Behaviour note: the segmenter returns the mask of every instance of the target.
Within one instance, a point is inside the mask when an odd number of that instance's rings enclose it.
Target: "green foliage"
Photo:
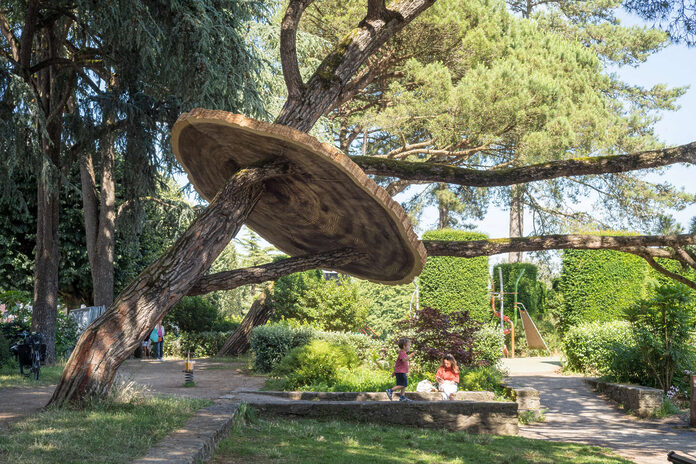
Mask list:
[[[504,337],[503,333],[498,327],[490,326],[483,326],[473,335],[475,356],[479,363],[486,366],[496,366],[502,357],[504,344]]]
[[[227,339],[233,332],[233,330],[224,332],[217,331],[197,332],[180,332],[177,337],[170,333],[165,336],[163,347],[163,355],[168,356],[186,358],[189,354],[193,357],[209,357],[216,356],[224,344]]]
[[[6,303],[6,312],[4,316],[12,321],[0,325],[7,338],[9,343],[13,344],[19,342],[19,333],[23,330],[30,330],[32,321],[32,317],[31,294],[27,292],[15,291],[5,292],[0,294],[0,303]],[[57,312],[56,345],[56,352],[59,357],[65,354],[70,348],[74,347],[77,341],[78,331],[77,325],[73,319],[66,314],[65,308],[60,305]]]
[[[645,295],[645,280],[647,272],[647,266],[644,260],[634,255],[610,250],[567,250],[563,251],[561,278],[559,289],[563,294],[563,307],[559,317],[559,328],[563,334],[572,326],[582,322],[598,321],[604,322],[623,318],[625,310],[633,305]]]
[[[2,330],[0,330],[0,367],[8,364],[11,362],[10,345]]]
[[[357,355],[361,362],[372,363],[376,362],[380,355],[381,344],[377,341],[368,336],[358,333],[334,331],[326,331],[314,330],[312,334],[313,339],[318,339],[333,344],[345,346],[355,350]]]
[[[563,348],[567,361],[564,368],[568,370],[603,376],[613,381],[643,384],[647,382],[645,369],[640,360],[637,337],[634,328],[626,321],[595,322],[584,323],[571,327],[566,334],[563,341]]]
[[[502,263],[494,266],[493,271],[493,278],[496,290],[500,289],[499,274],[499,269],[502,269],[503,280],[504,284],[503,287],[505,292],[514,292],[515,282],[524,269],[524,273],[518,284],[518,290],[517,301],[523,304],[532,317],[544,311],[544,305],[546,297],[546,286],[541,282],[537,280],[538,268],[536,265],[529,263]],[[507,308],[512,308],[512,303],[514,300],[514,295],[505,295],[505,304]]]
[[[273,288],[273,301],[274,313],[270,320],[277,321],[287,319],[303,319],[303,311],[300,303],[300,299],[304,293],[308,291],[310,287],[318,284],[323,279],[321,271],[317,270],[311,270],[292,274],[280,278],[276,280]]]
[[[502,383],[504,376],[503,372],[494,366],[481,367],[461,369],[460,374],[460,378],[459,389],[467,391],[485,391],[502,392]]]
[[[310,325],[318,329],[333,331],[337,330],[348,331],[357,330],[366,323],[368,311],[368,303],[362,296],[355,281],[349,277],[341,277],[338,282],[332,279],[325,280],[320,271],[306,271],[278,279],[274,287],[273,300],[275,310],[274,320],[286,320],[296,325]]]
[[[280,362],[282,358],[294,348],[305,345],[312,339],[313,331],[309,328],[304,327],[298,328],[292,328],[286,325],[278,324],[271,324],[257,327],[252,330],[251,343],[251,349],[255,355],[255,359],[254,366],[255,370],[262,372],[269,372]]]
[[[168,312],[164,320],[166,329],[171,332],[172,326],[176,326],[180,331],[187,332],[205,332],[213,330],[215,324],[219,317],[217,306],[206,297],[198,296],[185,297]]]
[[[465,258],[447,257],[430,257],[420,277],[420,303],[422,307],[433,307],[444,312],[459,311],[468,311],[473,319],[482,322],[490,320],[491,314],[489,307],[489,280],[488,257]],[[464,241],[486,239],[486,234],[446,229],[426,232],[423,236],[423,240],[437,240]]]
[[[289,352],[273,370],[273,375],[285,377],[286,383],[286,388],[295,389],[303,385],[309,385],[318,383],[333,384],[337,379],[339,368],[350,368],[356,366],[359,361],[355,350],[345,344],[334,344],[321,340],[315,340],[306,345],[295,348]]]
[[[685,370],[694,370],[696,366],[696,353],[694,331],[696,323],[696,312],[693,307],[693,301],[689,291],[684,285],[672,283],[655,288],[653,297],[641,301],[626,311],[637,340],[637,348],[640,355],[640,362],[647,370],[654,383],[666,393],[673,384],[674,378],[679,379]],[[677,385],[686,389],[688,385]]]
[[[375,283],[368,281],[362,280],[357,283],[361,295],[364,300],[369,303],[369,312],[367,318],[367,325],[383,339],[387,339],[393,336],[397,330],[396,325],[397,321],[407,318],[412,296],[416,287],[412,285],[400,285],[392,286]]]

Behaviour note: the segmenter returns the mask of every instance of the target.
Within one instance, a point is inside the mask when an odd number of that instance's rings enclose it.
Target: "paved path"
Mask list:
[[[539,390],[542,408],[547,408],[546,422],[520,427],[520,435],[530,438],[584,443],[612,448],[618,454],[641,464],[667,463],[666,455],[671,450],[696,455],[696,429],[686,427],[685,418],[673,417],[661,420],[640,420],[621,411],[611,402],[597,396],[585,383],[581,377],[560,375],[558,358],[521,358],[513,360],[504,360],[510,375],[508,382],[515,386],[527,386]]]

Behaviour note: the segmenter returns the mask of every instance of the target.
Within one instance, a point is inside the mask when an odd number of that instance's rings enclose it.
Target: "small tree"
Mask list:
[[[426,363],[439,362],[445,354],[452,354],[460,366],[469,367],[480,365],[475,349],[475,334],[481,327],[481,323],[472,319],[468,311],[453,311],[446,313],[434,308],[426,307],[416,312],[414,317],[401,321],[399,325],[403,332],[411,330],[412,347],[418,358]]]
[[[693,367],[696,351],[693,346],[692,333],[696,319],[692,298],[687,288],[679,284],[667,284],[658,286],[653,297],[642,301],[627,311],[627,315],[635,331],[641,358],[649,373],[654,377],[656,384],[666,392],[672,386],[675,374],[681,370]]]
[[[365,324],[369,310],[367,302],[360,296],[357,285],[349,278],[341,278],[339,282],[332,280],[315,282],[300,298],[299,303],[303,313],[303,322],[307,322],[323,330],[336,331],[352,331],[356,330]]]

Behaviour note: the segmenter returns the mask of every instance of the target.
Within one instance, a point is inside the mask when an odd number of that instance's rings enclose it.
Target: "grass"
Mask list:
[[[583,464],[626,464],[631,463],[615,455],[606,449],[584,445],[528,439],[512,436],[473,435],[462,432],[449,432],[441,430],[428,430],[402,427],[352,424],[335,421],[323,422],[308,419],[290,420],[257,420],[235,428],[227,439],[223,440],[211,463],[232,463],[253,462],[257,464],[270,463],[372,463],[378,464],[417,463],[456,464],[494,462],[513,464],[533,463],[546,464],[572,463]]]
[[[123,390],[108,400],[94,403],[87,407],[78,409],[64,408],[52,408],[21,420],[0,433],[0,462],[11,464],[16,463],[37,462],[49,464],[56,463],[126,463],[143,454],[154,444],[176,428],[181,426],[197,409],[209,405],[210,401],[170,397],[149,397],[141,393],[123,395]]]
[[[19,371],[19,367],[7,365],[0,368],[0,388],[46,385],[56,384],[60,379],[64,367],[64,363],[60,363],[53,366],[42,366],[40,370],[39,380],[35,381],[29,377],[22,376]],[[25,372],[29,372],[29,368],[25,368]]]
[[[519,414],[519,423],[525,425],[534,422],[545,422],[546,420],[545,413],[547,409],[542,409],[537,412],[537,411],[530,410],[524,411]]]

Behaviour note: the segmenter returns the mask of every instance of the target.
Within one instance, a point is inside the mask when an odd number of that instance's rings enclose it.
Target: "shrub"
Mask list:
[[[9,351],[10,346],[8,341],[5,337],[4,333],[0,329],[0,367],[8,364],[11,360],[10,349]]]
[[[344,332],[320,331],[312,331],[312,338],[322,340],[334,344],[348,346],[355,350],[357,355],[361,362],[374,363],[379,359],[381,343],[365,335],[356,333]]]
[[[173,330],[174,326],[183,332],[207,332],[213,330],[215,324],[219,316],[217,306],[204,297],[199,296],[183,297],[180,302],[170,309],[165,318],[165,327],[170,334]]]
[[[644,260],[634,255],[610,250],[567,250],[563,252],[561,278],[559,289],[563,294],[563,306],[559,315],[559,328],[563,334],[572,326],[582,322],[598,321],[603,322],[624,318],[624,311],[633,305],[644,296],[647,266]]]
[[[498,290],[499,288],[499,268],[502,272],[504,285],[503,287],[505,292],[514,292],[515,281],[524,269],[524,273],[518,284],[518,301],[522,303],[530,315],[535,315],[544,311],[544,307],[546,296],[546,286],[541,282],[537,280],[538,268],[536,265],[529,263],[502,263],[494,266],[493,271],[493,279]],[[505,303],[506,308],[512,308],[511,298],[507,298]]]
[[[331,280],[316,282],[300,297],[299,304],[304,314],[302,321],[320,329],[332,331],[348,331],[357,330],[366,323],[368,311],[368,303],[360,296],[357,286],[350,277],[344,277],[339,281]]]
[[[339,368],[350,368],[356,366],[359,361],[355,350],[348,346],[340,344],[334,344],[321,340],[313,340],[308,344],[294,348],[280,362],[273,370],[274,375],[286,377],[286,388],[294,389],[304,385],[308,385],[320,383],[332,385],[336,382]]]
[[[682,284],[669,283],[655,288],[653,297],[640,302],[626,312],[636,336],[641,363],[645,366],[654,383],[666,393],[673,384],[676,374],[680,374],[685,370],[695,368],[696,350],[693,346],[693,331],[696,320],[689,290]]]
[[[485,391],[502,392],[502,381],[504,376],[502,371],[492,366],[484,366],[480,367],[463,369],[460,372],[460,377],[459,390],[468,391]]]
[[[367,323],[371,329],[379,335],[381,339],[391,338],[394,334],[396,330],[396,325],[398,321],[408,317],[411,299],[413,295],[415,288],[412,284],[391,286],[367,281],[358,281],[359,290],[364,299],[370,302]]]
[[[468,311],[471,317],[476,320],[482,322],[488,321],[491,317],[489,305],[489,276],[488,257],[467,258],[447,257],[429,257],[425,267],[420,276],[420,301],[422,306],[436,308],[442,312],[461,311]],[[486,234],[446,229],[426,232],[423,236],[423,240],[455,240],[464,241],[486,239]]]
[[[619,382],[644,383],[646,379],[645,371],[640,360],[635,333],[630,323],[623,321],[612,321],[610,322],[599,322],[583,323],[570,328],[563,340],[563,347],[567,360],[565,367],[570,370],[603,376],[611,380]]]
[[[474,347],[475,357],[480,365],[491,366],[495,366],[500,360],[502,356],[504,344],[504,336],[502,331],[498,327],[484,326],[473,334],[474,340]]]
[[[300,299],[309,288],[323,282],[323,277],[321,271],[317,270],[311,270],[292,274],[280,278],[275,281],[273,289],[273,301],[274,313],[271,317],[271,321],[279,321],[285,319],[296,319],[301,320],[304,316]]]
[[[445,313],[433,308],[426,307],[416,312],[414,317],[400,322],[400,328],[405,332],[409,329],[413,331],[412,342],[412,347],[417,359],[424,363],[439,363],[445,354],[452,354],[461,366],[472,366],[480,364],[480,360],[476,358],[474,335],[481,327],[480,323],[470,318],[468,311],[453,311]]]
[[[180,332],[178,336],[170,335],[165,336],[163,350],[165,356],[170,356],[184,358],[190,353],[191,356],[202,357],[216,356],[224,344],[227,339],[232,333],[232,331],[226,332],[209,331],[207,332]]]
[[[309,328],[291,328],[286,325],[280,324],[270,324],[257,327],[252,330],[251,343],[251,349],[255,355],[255,362],[254,366],[257,371],[264,372],[268,372],[272,370],[275,365],[279,363],[282,358],[290,352],[293,348],[307,344],[312,339],[313,331]]]

